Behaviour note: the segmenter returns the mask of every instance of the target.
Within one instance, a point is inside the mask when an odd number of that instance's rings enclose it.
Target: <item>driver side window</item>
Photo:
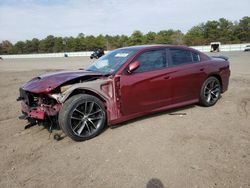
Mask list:
[[[144,52],[140,54],[136,57],[135,61],[139,61],[140,62],[140,66],[133,72],[135,73],[146,72],[155,70],[165,68],[166,66],[166,53],[165,49],[160,49],[162,50],[155,50]]]

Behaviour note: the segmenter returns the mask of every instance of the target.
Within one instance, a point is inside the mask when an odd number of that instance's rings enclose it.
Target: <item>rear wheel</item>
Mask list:
[[[217,102],[221,94],[221,85],[219,81],[216,77],[209,77],[203,84],[203,85],[200,92],[200,104],[207,107],[212,106]]]
[[[91,95],[83,94],[78,94],[68,99],[64,104],[62,108],[59,113],[59,124],[64,133],[71,138],[76,141],[82,141],[93,138],[99,134],[103,129],[105,125],[106,121],[106,117],[105,108],[102,102],[97,98]]]

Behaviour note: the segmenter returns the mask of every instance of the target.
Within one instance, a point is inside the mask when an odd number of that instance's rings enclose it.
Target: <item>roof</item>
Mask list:
[[[186,46],[177,45],[161,44],[154,44],[150,45],[143,45],[131,46],[119,48],[120,49],[129,49],[133,50],[133,49],[137,50],[148,49],[154,48],[169,47],[176,47],[181,48],[179,47],[184,48],[189,48]]]

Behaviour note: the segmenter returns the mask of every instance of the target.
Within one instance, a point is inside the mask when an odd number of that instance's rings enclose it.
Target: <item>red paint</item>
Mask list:
[[[26,114],[27,114],[27,116],[35,119],[44,120],[46,116],[53,116],[57,115],[57,114],[60,110],[62,105],[61,104],[57,104],[53,106],[44,106],[44,104],[39,105],[41,106],[35,107],[30,107],[26,104],[23,102],[21,102],[22,111]]]
[[[32,109],[29,113],[28,111],[28,116],[35,119],[44,120],[45,118],[45,112],[43,110],[39,109]]]
[[[78,78],[86,76],[98,76],[102,75],[100,73],[96,73],[83,70],[79,70],[77,71],[67,71],[55,72],[42,75],[38,77],[36,77],[31,80],[23,85],[22,88],[27,91],[29,91],[33,93],[48,93],[57,87],[67,82],[68,81]]]
[[[136,61],[132,63],[129,65],[128,73],[133,73],[131,72],[135,70],[140,66],[140,62],[138,61]]]

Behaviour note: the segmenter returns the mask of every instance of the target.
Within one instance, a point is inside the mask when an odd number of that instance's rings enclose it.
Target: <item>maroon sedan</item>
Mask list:
[[[181,46],[165,45],[149,45],[145,46],[135,46],[117,49],[108,53],[99,59],[85,70],[59,72],[42,75],[34,78],[23,85],[20,89],[20,97],[22,110],[23,114],[22,118],[26,119],[32,124],[40,124],[61,128],[65,134],[77,141],[81,141],[92,138],[99,134],[106,124],[110,126],[134,118],[151,113],[191,104],[198,103],[204,106],[212,106],[217,102],[221,94],[228,89],[229,78],[230,74],[229,63],[226,57],[210,57],[205,54],[193,49]]]

